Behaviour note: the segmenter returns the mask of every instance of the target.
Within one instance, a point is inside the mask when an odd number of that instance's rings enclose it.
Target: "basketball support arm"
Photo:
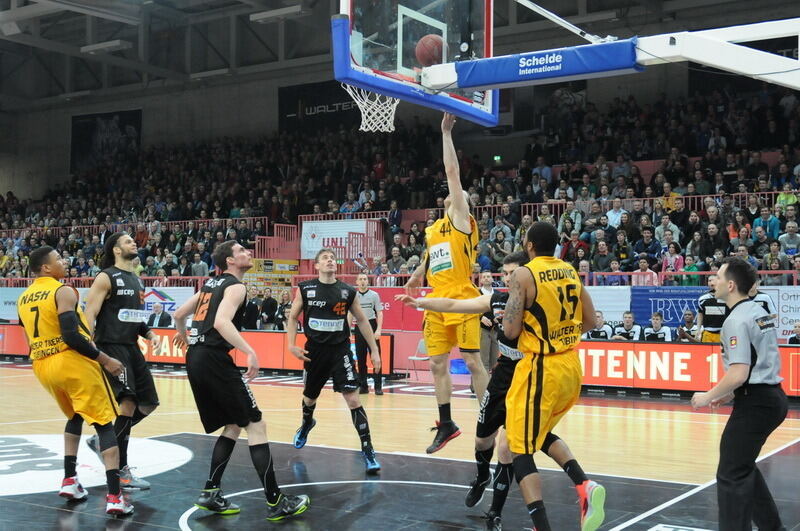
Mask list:
[[[645,66],[686,61],[691,61],[733,73],[754,78],[800,91],[800,61],[746,47],[738,43],[800,35],[800,18],[789,19],[691,32],[680,32],[571,47],[430,66],[422,69],[421,86],[433,91],[457,88],[474,90],[542,84],[578,79],[625,74],[643,70]]]

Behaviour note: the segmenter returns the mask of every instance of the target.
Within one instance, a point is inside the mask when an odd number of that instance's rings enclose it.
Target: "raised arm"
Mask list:
[[[452,138],[452,132],[455,122],[455,116],[449,113],[445,113],[441,124],[442,132],[443,158],[451,203],[448,210],[448,214],[456,229],[462,232],[470,233],[471,229],[469,221],[469,206],[461,184],[460,170],[456,152]]]

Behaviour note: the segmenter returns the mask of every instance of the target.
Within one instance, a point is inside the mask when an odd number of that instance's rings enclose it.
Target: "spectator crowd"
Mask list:
[[[726,255],[738,254],[762,270],[800,270],[798,223],[798,182],[800,178],[800,101],[794,92],[767,85],[751,96],[720,89],[676,101],[662,97],[642,106],[633,98],[614,100],[603,114],[592,103],[551,105],[546,112],[550,130],[532,137],[522,160],[512,172],[484,165],[478,157],[458,152],[462,182],[479,214],[478,271],[497,271],[504,257],[520,248],[525,231],[535,221],[553,222],[562,237],[558,253],[595,284],[657,283],[663,271],[671,283],[695,284],[699,278],[679,273],[714,270]],[[222,138],[216,141],[173,146],[157,145],[116,155],[90,171],[74,175],[67,185],[55,185],[41,198],[19,201],[12,192],[0,197],[0,228],[6,236],[0,242],[0,274],[6,277],[29,277],[27,254],[41,244],[51,245],[64,255],[73,277],[97,275],[105,239],[121,224],[132,226],[139,250],[138,273],[165,281],[168,276],[207,276],[213,269],[211,255],[216,244],[231,238],[253,248],[257,236],[266,236],[271,228],[251,219],[266,217],[270,223],[296,224],[299,214],[350,216],[368,211],[385,212],[387,243],[385,256],[358,260],[358,266],[379,277],[375,285],[392,285],[419,265],[425,245],[425,228],[437,217],[447,191],[447,182],[437,148],[438,133],[420,121],[399,125],[393,135],[369,135],[346,129],[280,133],[257,139]],[[428,209],[427,218],[402,229],[406,209]],[[634,160],[664,159],[651,176],[644,176]],[[780,152],[772,167],[763,160],[762,150]],[[791,280],[780,274],[765,276],[764,283],[784,283]],[[194,220],[183,225],[166,222]],[[691,197],[706,196],[702,204]]]

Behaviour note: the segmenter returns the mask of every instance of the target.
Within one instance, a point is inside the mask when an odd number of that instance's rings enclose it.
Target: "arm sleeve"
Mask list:
[[[79,323],[77,315],[75,311],[70,311],[59,314],[59,322],[64,342],[70,347],[82,355],[94,360],[99,356],[100,352],[97,348],[92,345],[87,338],[80,334],[78,330]]]
[[[138,335],[146,338],[148,333],[150,332],[150,327],[144,322],[142,322],[139,327]]]
[[[750,337],[750,327],[748,323],[743,323],[727,318],[723,325],[723,336],[724,340],[723,347],[728,355],[729,364],[736,364],[738,363],[752,365],[752,357]]]

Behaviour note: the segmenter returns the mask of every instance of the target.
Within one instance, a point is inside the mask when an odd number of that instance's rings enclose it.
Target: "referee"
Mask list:
[[[727,309],[724,301],[718,299],[715,295],[715,291],[718,280],[718,274],[710,274],[707,280],[709,291],[700,296],[698,300],[697,329],[699,335],[695,337],[699,341],[705,343],[718,343],[720,340],[720,332],[728,310]]]
[[[693,408],[716,407],[733,398],[733,410],[721,437],[719,462],[717,472],[719,519],[719,531],[751,531],[751,521],[761,530],[777,530],[784,529],[769,489],[755,461],[768,436],[780,425],[787,415],[788,401],[781,387],[780,366],[775,318],[758,303],[749,299],[748,293],[756,281],[756,270],[738,256],[725,259],[719,271],[715,296],[725,302],[730,311],[722,328],[723,361],[727,374],[708,392],[695,394],[692,399]]]
[[[379,340],[383,322],[383,315],[380,297],[374,290],[369,289],[369,280],[366,274],[362,273],[357,276],[356,301],[360,306],[369,322],[377,343]],[[360,388],[360,394],[368,394],[369,390],[368,383],[367,361],[370,351],[367,341],[357,326],[353,326]],[[376,395],[383,395],[381,370],[373,368],[373,378]]]

